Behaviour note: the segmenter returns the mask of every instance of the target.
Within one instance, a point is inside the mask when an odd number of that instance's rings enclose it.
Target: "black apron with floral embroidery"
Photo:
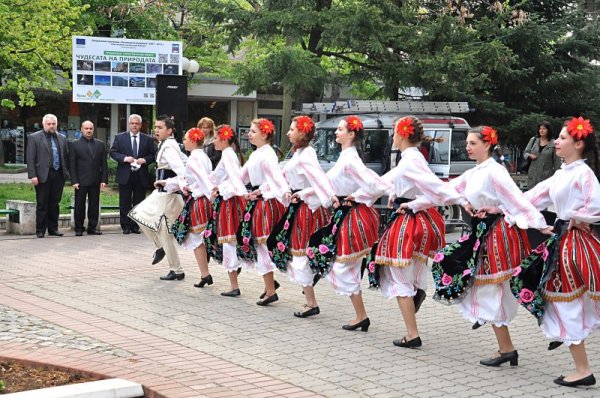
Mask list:
[[[179,245],[182,245],[186,238],[188,234],[191,223],[191,208],[194,202],[193,196],[191,194],[185,197],[185,201],[184,206],[179,216],[173,223],[171,227],[171,232],[174,237]]]
[[[247,201],[247,203],[242,220],[238,228],[236,235],[237,242],[236,249],[236,253],[239,259],[246,262],[253,262],[257,260],[257,255],[255,243],[252,234],[252,222],[253,212],[258,200],[262,200],[260,195],[256,199]],[[258,189],[258,187],[252,187],[252,191]]]
[[[556,220],[553,235],[534,249],[529,256],[524,259],[520,265],[516,269],[510,281],[510,287],[513,294],[520,304],[537,319],[539,325],[543,322],[544,308],[543,289],[551,275],[558,267],[560,242],[567,231],[568,221],[560,220]]]
[[[221,264],[223,260],[223,247],[218,243],[217,228],[218,216],[216,217],[211,217],[207,225],[204,237],[207,253],[207,259],[210,261],[211,258]],[[219,214],[220,209],[223,198],[221,195],[217,195],[215,199],[212,204],[213,215]]]
[[[481,262],[480,255],[483,249],[485,239],[496,223],[503,218],[501,214],[493,214],[482,219],[473,217],[471,221],[472,231],[469,235],[462,237],[456,242],[448,245],[436,254],[432,267],[432,271],[435,288],[434,299],[447,304],[455,304],[460,302],[473,284]]]
[[[285,213],[279,222],[274,227],[267,241],[267,245],[271,259],[280,272],[287,272],[287,267],[292,258],[289,249],[293,225],[296,217],[297,212],[303,202],[299,201],[296,203],[290,203]],[[298,191],[296,189],[292,194]]]

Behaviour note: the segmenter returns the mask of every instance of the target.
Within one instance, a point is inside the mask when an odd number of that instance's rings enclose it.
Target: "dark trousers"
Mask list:
[[[99,213],[100,183],[90,186],[81,186],[75,190],[75,205],[74,212],[75,232],[84,232],[85,209],[86,205],[86,196],[88,200],[88,209],[87,213],[88,221],[87,231],[95,231],[98,224]]]
[[[140,229],[136,222],[128,217],[129,211],[136,205],[143,201],[145,197],[146,191],[145,187],[141,184],[139,176],[137,172],[132,172],[128,184],[124,185],[119,184],[119,195],[120,217],[120,223],[123,230],[135,230]]]
[[[59,208],[59,204],[61,200],[65,181],[61,170],[56,171],[51,168],[48,175],[47,181],[43,183],[39,183],[35,188],[36,194],[36,233],[45,233],[46,229],[50,232],[58,231]]]

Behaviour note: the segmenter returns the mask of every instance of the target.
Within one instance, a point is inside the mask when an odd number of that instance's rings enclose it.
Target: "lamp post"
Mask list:
[[[194,59],[190,60],[188,58],[184,57],[183,56],[182,63],[182,67],[184,74],[187,74],[190,80],[192,80],[195,73],[199,72],[199,63],[195,60]]]

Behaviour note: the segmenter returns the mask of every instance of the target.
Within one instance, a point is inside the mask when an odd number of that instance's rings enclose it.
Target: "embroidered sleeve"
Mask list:
[[[504,168],[502,172],[491,175],[491,184],[496,193],[497,198],[499,203],[498,208],[504,213],[506,221],[512,225],[516,224],[520,229],[534,228],[538,229],[545,228],[547,225],[543,216],[528,199],[524,195]]]
[[[578,196],[581,196],[581,200],[584,204],[579,208],[574,208],[568,211],[569,218],[582,222],[589,223],[594,223],[600,221],[600,185],[592,170],[587,170],[577,181],[574,188],[578,192]]]
[[[260,166],[264,177],[264,181],[259,188],[262,194],[265,199],[275,198],[280,202],[286,206],[288,205],[284,198],[285,193],[291,191],[286,181],[282,171],[277,161],[276,155],[273,156],[264,156],[261,160]]]
[[[307,152],[303,153],[298,164],[299,166],[299,173],[305,176],[309,182],[310,186],[314,189],[312,191],[317,197],[323,207],[330,207],[332,203],[331,199],[334,194],[332,185],[329,179],[322,169],[314,152],[308,151],[313,148],[305,148]],[[300,199],[305,201],[310,195],[306,195],[303,190],[299,192]]]

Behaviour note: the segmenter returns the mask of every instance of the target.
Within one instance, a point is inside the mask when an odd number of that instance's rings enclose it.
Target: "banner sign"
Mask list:
[[[182,71],[182,42],[78,36],[73,36],[72,40],[73,56],[73,102],[132,104],[155,105],[156,74],[162,74],[180,75]]]

